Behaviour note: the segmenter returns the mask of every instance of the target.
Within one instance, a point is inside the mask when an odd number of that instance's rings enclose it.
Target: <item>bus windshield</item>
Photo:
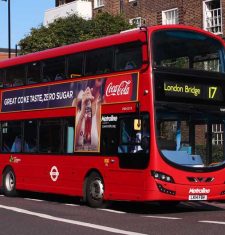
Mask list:
[[[211,168],[223,165],[225,162],[224,133],[225,117],[223,111],[216,111],[216,109],[207,107],[196,106],[191,104],[185,104],[185,110],[182,104],[176,104],[162,103],[156,107],[156,115],[157,119],[156,124],[158,145],[161,153],[168,161],[184,167],[201,168]]]
[[[191,31],[177,30],[160,30],[162,31],[155,32],[153,36],[153,53],[154,67],[174,68],[199,70],[217,72],[225,72],[225,53],[222,44],[218,41],[208,36]]]

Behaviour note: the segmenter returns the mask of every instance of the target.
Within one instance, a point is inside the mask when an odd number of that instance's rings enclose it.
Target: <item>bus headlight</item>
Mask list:
[[[156,171],[151,171],[151,175],[156,179],[170,183],[175,183],[174,179],[170,176],[164,173]]]

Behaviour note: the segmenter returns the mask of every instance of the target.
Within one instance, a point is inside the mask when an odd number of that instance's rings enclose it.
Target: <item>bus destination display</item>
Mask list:
[[[181,97],[189,99],[196,99],[210,101],[217,101],[221,102],[225,100],[224,99],[221,87],[217,85],[197,84],[180,82],[168,81],[164,81],[163,84],[163,92],[165,97]]]

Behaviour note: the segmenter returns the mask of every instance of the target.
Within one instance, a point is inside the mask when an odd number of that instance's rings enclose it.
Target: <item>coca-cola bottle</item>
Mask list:
[[[91,101],[92,100],[88,99],[86,104],[85,113],[85,121],[84,138],[84,145],[91,145],[91,135],[92,119],[92,112]]]

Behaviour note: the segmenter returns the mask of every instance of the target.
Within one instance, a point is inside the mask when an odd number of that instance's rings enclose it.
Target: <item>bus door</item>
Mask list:
[[[108,187],[110,187],[110,191],[114,199],[117,196],[121,198],[125,198],[130,194],[131,199],[136,200],[139,196],[140,190],[144,188],[144,173],[143,169],[147,168],[149,160],[149,117],[147,114],[139,116],[135,115],[117,115],[114,123],[108,124],[108,129],[106,123],[102,122],[102,136],[103,142],[102,149],[104,154],[108,149],[108,154],[116,156],[115,158],[109,158],[108,172],[107,173],[109,182]]]

